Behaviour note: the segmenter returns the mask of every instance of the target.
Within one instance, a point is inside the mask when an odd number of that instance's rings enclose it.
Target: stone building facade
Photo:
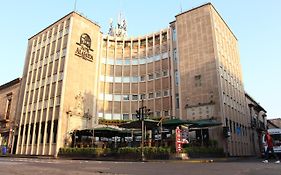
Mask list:
[[[33,36],[28,41],[27,51],[19,101],[22,105],[18,107],[19,127],[17,134],[16,154],[47,155],[57,155],[59,148],[68,145],[69,135],[73,130],[95,127],[100,119],[113,120],[136,120],[136,111],[142,104],[150,107],[154,117],[175,117],[192,120],[205,119],[215,120],[230,128],[231,134],[230,138],[224,138],[221,126],[208,129],[209,138],[218,141],[218,146],[223,147],[226,152],[233,156],[252,154],[252,144],[250,139],[250,120],[244,91],[237,39],[212,4],[208,3],[177,15],[175,19],[168,27],[156,32],[140,37],[112,36],[101,33],[99,25],[75,12],[70,13]]]
[[[268,126],[267,119],[266,110],[257,102],[247,93],[246,94],[245,92],[246,102],[248,106],[248,114],[250,121],[250,138],[253,149],[252,147],[251,152],[252,150],[251,154],[256,155],[261,155],[263,147],[262,138],[262,136],[267,129],[267,124]]]
[[[16,109],[18,101],[20,86],[21,79],[19,78],[18,78],[11,81],[0,86],[0,145],[3,145],[8,147],[11,152],[14,139],[14,132],[17,127],[19,123],[16,119]]]

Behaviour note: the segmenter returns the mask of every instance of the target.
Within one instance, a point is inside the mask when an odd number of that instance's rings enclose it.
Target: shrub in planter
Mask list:
[[[117,154],[119,158],[128,159],[136,159],[140,158],[141,150],[139,148],[135,147],[122,147],[118,149]]]
[[[98,157],[102,155],[103,156],[111,152],[109,148],[104,149],[100,148],[60,148],[59,152],[59,156],[79,156],[94,157]]]
[[[158,147],[144,147],[144,154],[147,159],[168,159],[169,157],[170,152],[170,148]],[[118,149],[118,154],[120,158],[133,159],[139,159],[141,155],[141,148],[139,147],[124,147]]]
[[[225,154],[224,153],[222,148],[208,147],[187,147],[183,149],[186,154],[187,152],[190,157],[221,157]]]

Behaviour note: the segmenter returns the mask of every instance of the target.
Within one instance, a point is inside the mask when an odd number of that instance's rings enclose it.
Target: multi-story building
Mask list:
[[[208,3],[177,15],[175,20],[168,27],[156,32],[140,37],[126,37],[126,24],[117,29],[111,28],[109,35],[101,33],[99,25],[75,12],[70,13],[33,36],[29,39],[21,88],[20,102],[22,106],[18,108],[18,114],[20,121],[18,133],[17,154],[56,155],[60,147],[68,145],[69,135],[72,130],[87,128],[97,125],[99,119],[114,120],[123,120],[136,119],[136,111],[142,104],[149,107],[155,117],[172,116],[184,119],[211,119],[221,122],[223,126],[230,126],[231,138],[223,138],[222,127],[210,128],[208,138],[218,140],[219,146],[224,148],[231,156],[251,154],[252,145],[249,134],[250,120],[247,114],[247,106],[244,92],[237,40],[233,33],[212,5]]]
[[[18,78],[11,81],[0,86],[0,145],[3,145],[8,147],[10,152],[11,150],[12,152],[12,144],[14,140],[14,131],[18,125],[18,121],[16,119],[16,106],[17,106],[20,88],[20,84],[21,80],[22,79]]]
[[[251,142],[253,149],[251,149],[251,154],[258,155],[260,155],[262,151],[263,147],[262,136],[264,131],[267,130],[267,117],[266,113],[267,111],[258,103],[247,93],[245,93],[246,101],[246,102],[248,106],[248,113],[250,125],[250,131],[249,133]]]

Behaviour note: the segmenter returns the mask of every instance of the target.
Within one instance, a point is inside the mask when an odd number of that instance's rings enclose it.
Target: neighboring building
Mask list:
[[[173,56],[174,74],[179,75],[175,77],[178,79],[178,84],[173,82],[175,89],[175,97],[179,96],[179,109],[175,108],[176,114],[186,119],[198,119],[211,118],[223,123],[223,126],[229,126],[232,135],[226,141],[223,136],[221,127],[209,129],[209,138],[214,139],[219,141],[219,145],[224,147],[225,151],[232,156],[243,155],[248,155],[250,152],[249,129],[249,123],[246,112],[247,106],[245,98],[239,54],[238,43],[237,39],[228,26],[216,10],[210,3],[182,13],[176,16],[176,20],[171,23],[171,30],[174,37],[172,39],[172,50]]]
[[[267,120],[268,128],[281,128],[281,118],[277,118],[275,119],[271,119]]]
[[[250,123],[244,91],[237,39],[212,5],[209,3],[182,13],[176,16],[176,20],[170,23],[169,27],[145,36],[134,38],[126,37],[126,25],[124,20],[122,27],[115,29],[111,26],[110,35],[102,34],[97,24],[75,12],[70,13],[29,39],[21,89],[20,104],[17,115],[20,119],[17,147],[17,154],[48,155],[56,155],[60,147],[67,146],[71,131],[96,126],[99,119],[116,120],[123,120],[136,119],[136,110],[143,104],[150,108],[154,117],[169,117],[174,116],[184,119],[196,120],[201,119],[210,119],[218,121],[229,127],[231,132],[231,137],[227,139],[223,137],[222,127],[211,128],[207,131],[209,139],[218,140],[219,146],[224,148],[231,156],[246,155],[252,154],[253,144],[250,139]]]
[[[15,118],[16,112],[16,107],[18,102],[18,98],[20,89],[20,84],[21,80],[22,79],[18,78],[0,86],[0,146],[3,145],[7,146],[10,150],[9,151],[13,150],[12,149],[12,145],[14,137],[14,130],[17,128],[18,124],[18,120],[17,122]]]
[[[266,110],[249,95],[250,94],[245,93],[246,101],[248,105],[248,114],[250,121],[250,134],[249,132],[251,143],[253,148],[252,150],[253,152],[251,153],[257,155],[261,154],[261,150],[263,149],[262,136],[263,132],[266,131],[267,127],[266,128],[267,125]]]

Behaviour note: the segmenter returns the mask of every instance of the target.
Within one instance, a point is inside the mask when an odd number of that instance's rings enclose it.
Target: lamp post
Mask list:
[[[141,138],[141,161],[145,161],[146,159],[145,160],[144,149],[144,121],[145,117],[149,115],[150,113],[150,109],[146,109],[148,108],[145,106],[143,106],[143,101],[142,99],[142,104],[140,108],[138,109],[140,110],[136,110],[137,116],[137,117],[141,122],[141,135],[142,133]]]
[[[144,121],[143,116],[141,120],[142,122],[142,129],[141,134],[142,132],[142,136],[141,143],[142,141],[141,146],[141,161],[145,161],[144,150]]]
[[[143,100],[142,102],[142,106],[138,109],[140,110],[136,110],[137,116],[137,117],[139,120],[140,122],[141,120],[141,161],[145,161],[144,150],[144,111]]]

